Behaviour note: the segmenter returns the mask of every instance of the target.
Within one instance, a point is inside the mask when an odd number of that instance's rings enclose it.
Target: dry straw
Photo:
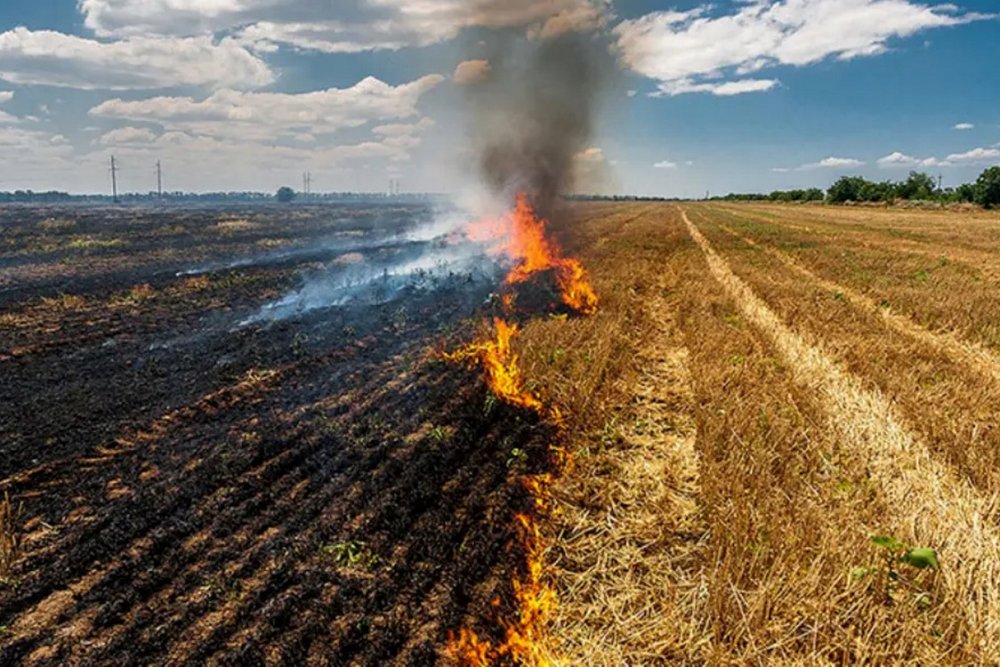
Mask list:
[[[744,317],[767,336],[784,360],[794,371],[796,380],[821,398],[831,428],[840,436],[843,446],[866,459],[873,480],[880,485],[892,514],[889,518],[902,539],[935,547],[943,554],[942,572],[944,604],[960,613],[962,641],[976,650],[988,665],[1000,660],[1000,535],[997,530],[998,508],[996,496],[987,497],[931,456],[927,448],[903,425],[887,399],[877,389],[866,389],[858,379],[842,368],[817,344],[811,344],[790,329],[748,285],[738,278],[682,210],[682,217],[690,234],[705,255],[711,273],[733,299]]]

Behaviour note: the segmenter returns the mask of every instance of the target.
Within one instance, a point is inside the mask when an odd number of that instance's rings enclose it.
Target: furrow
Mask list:
[[[977,647],[984,661],[1000,660],[1000,536],[996,530],[997,496],[985,497],[931,456],[927,448],[904,427],[887,399],[878,390],[866,390],[859,380],[838,366],[819,345],[812,345],[790,329],[750,287],[736,276],[682,209],[682,216],[688,231],[705,256],[711,273],[736,302],[743,316],[767,335],[788,365],[794,369],[798,381],[821,397],[831,426],[849,448],[866,457],[873,477],[881,486],[901,538],[937,548],[943,554],[942,593],[963,615],[962,633],[969,644]]]
[[[990,381],[1000,381],[1000,357],[978,344],[962,340],[953,333],[938,333],[921,326],[910,319],[878,304],[870,298],[851,288],[823,278],[800,264],[780,250],[757,242],[722,223],[717,223],[723,231],[751,246],[761,250],[795,272],[829,291],[841,294],[854,306],[878,315],[889,327],[930,347],[953,362],[965,366],[970,370]]]

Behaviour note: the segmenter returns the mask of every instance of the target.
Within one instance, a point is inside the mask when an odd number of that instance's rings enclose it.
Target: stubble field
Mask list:
[[[425,211],[330,207],[185,212],[7,209],[0,211],[0,491],[8,492],[20,545],[0,584],[0,664],[432,664],[474,659],[454,649],[461,628],[500,642],[533,599],[548,603],[529,619],[530,661],[575,665],[994,664],[1000,661],[1000,428],[1000,217],[995,214],[767,205],[577,203],[554,229],[567,253],[583,261],[601,304],[592,318],[537,313],[513,343],[527,387],[563,416],[557,423],[493,398],[475,369],[445,362],[443,354],[475,336],[489,317],[496,275],[469,269],[364,283],[365,294],[275,319],[254,319],[317,273],[360,262],[378,268],[424,252],[407,225]],[[912,547],[935,549],[936,569],[892,559]],[[527,599],[519,591],[528,580],[547,593]],[[524,540],[524,515],[540,533]],[[544,497],[528,481],[547,480]]]

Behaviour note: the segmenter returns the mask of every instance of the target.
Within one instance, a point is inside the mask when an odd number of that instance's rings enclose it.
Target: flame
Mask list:
[[[496,335],[495,339],[469,345],[456,352],[444,355],[445,360],[456,362],[471,362],[482,366],[487,384],[496,396],[509,404],[534,411],[541,415],[545,414],[545,406],[534,394],[524,388],[518,363],[518,357],[512,352],[511,341],[519,332],[517,324],[509,324],[501,318],[494,318],[494,325]]]
[[[471,667],[488,667],[502,662],[535,667],[551,667],[557,664],[544,648],[543,631],[557,603],[556,592],[544,581],[544,545],[538,521],[532,514],[522,513],[516,515],[520,543],[525,553],[525,574],[512,582],[518,614],[515,620],[504,623],[504,642],[497,645],[480,638],[472,629],[462,628],[457,635],[450,635],[447,651],[459,664]],[[513,258],[517,262],[504,281],[508,288],[526,282],[536,273],[553,270],[563,304],[580,314],[589,315],[596,313],[598,300],[580,261],[563,257],[560,247],[546,236],[545,222],[537,217],[524,193],[518,196],[515,209],[504,219],[475,223],[466,233],[471,240],[496,242],[490,251]],[[525,388],[512,342],[519,333],[519,327],[498,316],[493,321],[494,335],[483,342],[474,343],[445,356],[446,360],[482,365],[486,382],[494,395],[509,404],[531,410],[546,418],[559,430],[564,426],[563,417],[557,406],[548,407],[533,393]],[[551,473],[523,477],[521,481],[531,498],[535,515],[548,515],[554,511],[551,490],[554,478]],[[562,448],[551,446],[554,467],[561,469],[568,464],[569,456]],[[503,314],[510,316],[514,310],[516,295],[507,291],[500,299]]]
[[[556,667],[559,663],[543,649],[543,630],[557,603],[556,592],[545,583],[543,571],[543,557],[544,549],[538,522],[529,514],[516,514],[515,519],[518,523],[521,542],[526,549],[526,576],[513,581],[515,602],[519,610],[518,617],[506,627],[504,643],[496,646],[478,637],[472,630],[463,627],[457,636],[451,636],[447,651],[459,664],[471,667],[488,667],[502,663],[510,663],[535,667]],[[541,481],[551,483],[551,476],[543,474]],[[525,482],[536,481],[529,477]]]
[[[546,222],[538,217],[525,193],[520,193],[513,211],[501,219],[473,223],[468,231],[469,239],[480,242],[493,241],[490,253],[506,255],[517,263],[506,278],[505,284],[510,286],[525,282],[537,273],[551,270],[555,272],[563,303],[573,310],[584,315],[592,315],[597,311],[598,299],[588,280],[583,266],[575,259],[565,258],[558,244],[546,237]]]

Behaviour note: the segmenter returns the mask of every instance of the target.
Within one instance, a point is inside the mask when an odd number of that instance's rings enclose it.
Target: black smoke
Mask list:
[[[576,156],[589,147],[594,133],[596,116],[609,74],[606,51],[591,35],[570,34],[543,40],[509,37],[493,49],[489,56],[491,71],[485,80],[469,87],[472,118],[472,143],[482,180],[494,193],[506,196],[522,191],[529,193],[537,210],[545,217],[552,217],[558,209],[560,195],[572,192],[579,172]]]

